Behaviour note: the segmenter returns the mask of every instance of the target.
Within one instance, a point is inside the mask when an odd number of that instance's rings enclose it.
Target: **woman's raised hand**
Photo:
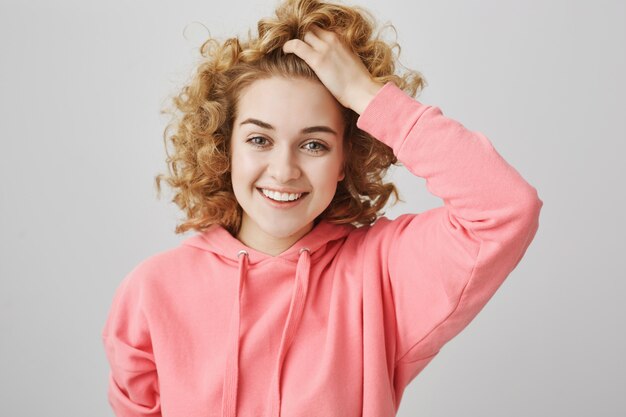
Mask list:
[[[340,37],[334,32],[325,30],[313,24],[311,30],[304,34],[304,40],[296,39],[288,40],[283,46],[283,52],[288,53],[293,53],[300,57],[313,69],[320,80],[342,106],[350,108],[359,114],[363,112],[369,102],[373,98],[383,85],[374,81],[369,72],[359,57],[341,41]]]

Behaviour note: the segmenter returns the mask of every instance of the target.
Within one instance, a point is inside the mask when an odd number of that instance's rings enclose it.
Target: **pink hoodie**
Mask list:
[[[108,399],[117,416],[216,417],[220,416],[351,417],[383,417],[396,415],[406,385],[416,377],[448,342],[470,323],[520,261],[537,231],[542,202],[536,192],[497,152],[484,135],[444,116],[439,108],[420,103],[389,82],[377,93],[358,120],[358,127],[390,146],[401,163],[413,174],[426,179],[427,189],[443,200],[444,205],[419,214],[405,214],[392,221],[383,216],[370,226],[334,225],[322,220],[304,237],[277,257],[265,254],[244,245],[217,224],[186,239],[177,247],[154,255],[140,263],[123,280],[117,290],[102,335],[110,367]]]

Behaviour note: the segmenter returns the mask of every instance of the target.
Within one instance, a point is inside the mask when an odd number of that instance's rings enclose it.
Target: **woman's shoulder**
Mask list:
[[[190,259],[194,257],[194,252],[187,247],[180,244],[179,245],[156,251],[149,255],[139,259],[127,273],[124,279],[133,285],[154,285],[156,280],[161,280],[175,272],[180,270],[180,266],[189,263]]]

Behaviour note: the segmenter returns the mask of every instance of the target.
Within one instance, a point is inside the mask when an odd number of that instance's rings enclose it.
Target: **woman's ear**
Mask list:
[[[341,169],[341,171],[339,177],[337,181],[338,182],[342,181],[345,177],[345,164],[344,164]]]
[[[345,139],[344,137],[344,140],[342,144],[342,161],[341,170],[339,175],[338,182],[343,180],[345,177],[345,173],[346,167],[348,163],[348,157],[352,148],[352,144],[351,139]]]

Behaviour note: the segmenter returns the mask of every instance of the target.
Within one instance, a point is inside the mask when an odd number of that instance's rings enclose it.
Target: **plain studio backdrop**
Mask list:
[[[406,388],[398,416],[624,416],[626,383],[625,244],[625,141],[626,7],[623,1],[431,1],[351,1],[372,11],[380,23],[392,22],[397,29],[401,64],[422,72],[428,83],[418,100],[441,108],[444,114],[486,135],[504,158],[536,189],[544,202],[538,233],[523,259],[475,320],[443,348],[437,358]],[[273,14],[277,1],[42,1],[0,0],[0,113],[2,118],[0,312],[0,415],[10,417],[112,417],[106,397],[108,367],[100,335],[116,286],[137,263],[154,253],[177,246],[188,234],[176,235],[173,228],[183,215],[171,201],[168,187],[157,200],[153,176],[166,170],[162,132],[169,119],[159,111],[188,78],[199,55],[197,49],[206,32],[199,22],[221,39],[254,31],[259,18]],[[420,212],[444,203],[426,190],[425,181],[400,167],[389,172],[405,201],[386,211],[390,219],[406,212]]]

